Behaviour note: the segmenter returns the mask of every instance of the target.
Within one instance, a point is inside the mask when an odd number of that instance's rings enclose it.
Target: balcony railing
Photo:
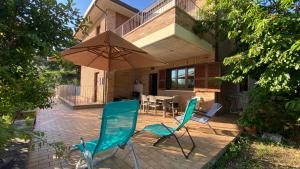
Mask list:
[[[73,106],[88,105],[99,104],[103,104],[103,97],[102,93],[103,87],[101,86],[98,87],[97,92],[93,86],[86,86],[66,85],[61,85],[56,88],[56,95],[62,100]]]
[[[150,6],[142,11],[141,11],[132,17],[117,28],[113,31],[117,34],[122,37],[140,26],[153,19],[170,9],[176,6],[178,7],[187,13],[192,17],[197,20],[198,18],[198,12],[200,8],[197,6],[193,0],[158,0]]]

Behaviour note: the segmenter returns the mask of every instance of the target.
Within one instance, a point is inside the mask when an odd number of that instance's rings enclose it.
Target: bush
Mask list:
[[[282,96],[274,95],[266,90],[260,87],[256,87],[249,91],[248,95],[250,99],[248,104],[243,112],[242,111],[241,117],[238,121],[239,124],[244,127],[256,127],[258,132],[264,132],[277,133],[286,136],[294,136],[298,134],[300,127],[300,121],[299,119],[300,115],[300,111],[298,111],[298,102],[294,101],[291,103],[290,98]]]

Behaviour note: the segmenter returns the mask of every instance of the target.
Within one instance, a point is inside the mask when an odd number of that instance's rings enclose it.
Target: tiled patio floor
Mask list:
[[[168,140],[157,147],[153,147],[152,144],[158,137],[149,133],[142,133],[134,137],[133,141],[137,150],[137,154],[142,168],[164,169],[201,168],[205,165],[214,160],[217,155],[238,135],[238,129],[234,122],[234,117],[228,115],[214,118],[210,124],[216,130],[217,135],[212,132],[206,125],[190,121],[187,124],[194,139],[196,144],[196,148],[189,159],[185,159],[177,146],[174,138]],[[56,104],[52,109],[40,110],[37,114],[37,119],[36,130],[45,132],[49,141],[64,141],[66,144],[71,145],[79,142],[80,136],[87,140],[97,137],[99,134],[100,119],[102,109],[72,110],[61,104]],[[27,166],[30,169],[34,169],[59,168],[60,164],[65,168],[74,168],[76,162],[79,158],[80,154],[76,151],[71,153],[70,159],[66,162],[62,162],[54,159],[53,153],[49,147],[44,146],[31,152]],[[128,155],[129,151],[127,148],[124,150],[119,150],[116,156],[99,164],[96,168],[119,168],[124,169],[133,167],[133,162],[130,155]],[[158,112],[156,116],[152,111],[150,114],[140,113],[138,119],[137,130],[141,129],[148,124],[159,123],[163,122],[170,126],[176,126],[171,117],[163,118],[161,112]],[[186,135],[181,137],[183,143],[183,147],[190,148],[190,142]],[[178,132],[179,137],[184,132]]]

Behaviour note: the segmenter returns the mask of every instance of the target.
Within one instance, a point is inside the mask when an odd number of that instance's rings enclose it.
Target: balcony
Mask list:
[[[192,32],[192,28],[198,18],[198,11],[201,9],[191,0],[159,0],[144,10],[138,13],[134,16],[118,27],[115,31],[118,35],[131,42],[137,46],[143,49],[152,55],[164,61],[173,61],[196,56],[204,56],[213,55],[214,51],[212,45],[206,40],[200,38]]]

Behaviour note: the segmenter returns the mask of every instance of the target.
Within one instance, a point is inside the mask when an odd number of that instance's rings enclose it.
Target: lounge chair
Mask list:
[[[207,124],[210,129],[215,133],[213,134],[217,134],[214,129],[213,129],[209,123],[209,120],[213,117],[214,117],[217,112],[222,108],[222,105],[219,103],[214,103],[209,111],[205,112],[197,111],[192,115],[191,120],[202,123]],[[184,117],[182,114],[181,116],[177,116],[176,119],[176,120],[181,121]]]
[[[160,124],[154,124],[146,126],[142,131],[148,131],[155,134],[160,136],[160,138],[152,145],[156,146],[159,143],[166,139],[172,137],[170,136],[174,136],[186,160],[194,149],[195,148],[195,144],[189,132],[187,127],[185,127],[185,125],[189,120],[191,117],[197,103],[197,100],[195,99],[191,99],[193,100],[190,100],[187,107],[185,111],[184,117],[183,119],[177,128],[173,128],[169,127],[162,123]],[[192,143],[192,147],[190,151],[187,153],[185,153],[180,142],[179,141],[178,137],[175,134],[175,132],[181,130],[179,129],[184,128],[188,134],[190,139]]]
[[[99,138],[94,139],[86,142],[81,137],[81,143],[73,146],[79,149],[83,156],[77,163],[76,168],[80,168],[83,167],[80,162],[84,159],[86,161],[85,168],[87,164],[88,169],[93,169],[94,163],[98,162],[113,156],[117,152],[118,148],[124,148],[128,144],[131,149],[132,154],[135,162],[135,168],[139,168],[139,164],[136,156],[135,151],[133,144],[130,139],[134,133],[136,126],[138,112],[139,108],[139,104],[137,100],[132,100],[130,101],[123,101],[107,103],[104,108],[103,112],[102,119],[100,134]],[[95,155],[110,149],[114,149],[112,154],[102,158],[98,159],[94,159]]]

